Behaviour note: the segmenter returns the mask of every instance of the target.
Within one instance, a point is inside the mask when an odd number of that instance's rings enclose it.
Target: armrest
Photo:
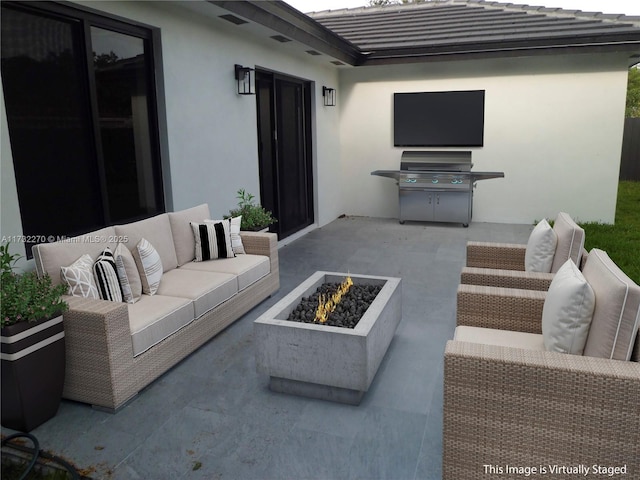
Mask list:
[[[541,334],[542,313],[546,292],[531,290],[514,289],[460,284],[458,288],[457,295],[457,325],[463,325],[497,329]]]
[[[510,270],[468,267],[464,267],[461,273],[461,283],[472,285],[479,285],[509,288],[533,290],[547,291],[554,276],[552,273],[528,272]]]
[[[122,383],[131,382],[133,375],[132,370],[134,362],[127,304],[107,301],[74,297],[65,297],[70,309],[64,315],[66,354],[66,367],[64,397],[108,408],[118,405],[136,392]]]
[[[640,396],[640,364],[636,363],[540,351],[534,351],[453,341],[446,344],[444,363],[443,478],[447,480],[476,480],[480,478],[513,478],[520,475],[484,470],[489,466],[544,467],[548,469],[550,465],[601,465],[607,467],[627,467],[626,475],[635,478],[640,475],[640,459],[637,450],[640,439],[640,413],[637,400]],[[546,470],[546,476],[556,478],[568,476]],[[591,472],[590,477],[605,477]]]
[[[469,241],[467,244],[467,261],[466,266],[470,267],[487,268],[524,271],[524,262],[526,245],[505,243],[499,243],[479,242]]]

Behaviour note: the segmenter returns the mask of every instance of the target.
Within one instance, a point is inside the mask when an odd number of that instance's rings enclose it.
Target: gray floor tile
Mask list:
[[[467,229],[457,225],[413,223],[399,225],[397,220],[346,216],[279,249],[281,289],[144,390],[134,400],[114,415],[97,411],[84,404],[64,401],[57,416],[34,431],[43,448],[63,455],[81,467],[93,469],[92,477],[110,479],[231,479],[235,480],[328,479],[437,479],[441,478],[443,352],[446,341],[452,337],[455,323],[455,295],[468,240],[526,243],[532,226],[472,223]],[[253,345],[253,321],[316,270],[336,271],[401,277],[403,281],[403,318],[372,385],[359,406],[350,406],[270,392],[268,377],[256,372]]]

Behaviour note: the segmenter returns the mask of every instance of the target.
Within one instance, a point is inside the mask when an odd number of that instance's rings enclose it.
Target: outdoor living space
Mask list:
[[[9,362],[23,360],[34,368],[20,379],[32,383],[36,406],[60,396],[41,394],[51,362],[12,350],[35,332],[38,345],[57,347],[62,404],[53,417],[33,426],[15,426],[3,411],[3,436],[19,429],[37,437],[41,449],[68,460],[88,479],[423,479],[476,480],[485,463],[503,462],[524,467],[542,462],[608,462],[613,469],[627,462],[636,476],[640,460],[626,450],[640,443],[640,341],[632,344],[638,331],[640,295],[638,264],[607,270],[597,288],[623,293],[620,309],[603,309],[613,328],[593,338],[614,337],[615,354],[578,355],[459,340],[456,327],[486,327],[494,338],[513,328],[461,323],[460,288],[487,285],[461,281],[468,262],[469,242],[513,243],[521,254],[537,222],[552,239],[561,213],[587,232],[565,250],[579,254],[574,264],[547,248],[553,267],[533,273],[551,282],[556,262],[583,272],[582,248],[607,250],[615,264],[637,252],[637,232],[615,236],[616,252],[589,231],[632,226],[616,209],[625,177],[625,145],[638,136],[625,122],[626,90],[640,59],[640,16],[605,14],[481,0],[412,1],[306,13],[282,0],[44,1],[2,0],[2,67],[0,87],[0,255],[12,302],[3,301],[3,374]],[[261,333],[262,319],[281,323],[310,276],[347,276],[396,286],[377,319],[326,341],[333,347],[353,337],[361,355],[324,352],[310,336],[327,336],[320,325],[305,324],[289,337]],[[42,313],[43,305],[4,314],[5,306],[23,306],[19,278],[44,284],[70,307],[54,319]],[[367,373],[364,382],[349,385],[315,381],[323,369],[347,377],[351,370]],[[268,355],[279,356],[284,341],[290,360],[311,377],[287,376],[288,362],[262,362]],[[517,289],[533,300],[518,312],[541,309],[547,292]],[[522,332],[540,336],[540,319],[521,315]],[[45,340],[40,323],[56,322],[59,331]],[[2,390],[17,399],[23,390],[4,380]],[[501,308],[470,306],[487,317]],[[340,368],[342,357],[361,368]],[[21,327],[17,341],[5,329]],[[314,352],[302,362],[296,351]],[[563,398],[546,396],[563,388]]]
[[[442,478],[443,355],[446,341],[452,338],[455,325],[456,294],[468,240],[525,243],[533,226],[473,222],[468,228],[450,224],[407,223],[400,226],[396,220],[345,216],[279,249],[280,290],[149,386],[116,414],[105,413],[80,403],[64,401],[56,417],[32,431],[44,449],[68,459],[91,478],[122,479],[146,478],[295,479],[301,478],[438,479]],[[358,406],[271,392],[268,375],[257,373],[252,322],[317,270],[340,271],[402,278],[402,320],[371,385]]]

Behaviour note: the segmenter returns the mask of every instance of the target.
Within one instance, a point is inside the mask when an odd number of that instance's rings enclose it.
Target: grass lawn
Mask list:
[[[638,284],[640,284],[640,182],[628,181],[621,181],[619,185],[615,221],[615,225],[608,225],[596,223],[581,223],[585,231],[585,247],[588,252],[593,248],[598,248],[606,251],[610,257],[626,274]]]

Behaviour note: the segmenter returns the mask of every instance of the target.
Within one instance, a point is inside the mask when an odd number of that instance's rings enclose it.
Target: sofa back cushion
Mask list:
[[[603,250],[593,249],[589,254],[583,270],[584,276],[591,286],[595,295],[595,306],[589,333],[584,351],[585,356],[609,358],[619,360],[630,360],[640,324],[640,287],[636,284],[621,270],[615,264]]]
[[[194,234],[190,225],[190,222],[198,223],[210,218],[209,208],[207,204],[201,204],[201,205],[177,212],[170,212],[168,213],[173,239],[175,246],[178,266],[181,266],[194,260],[195,256],[195,245]]]
[[[569,258],[577,265],[580,266],[580,262],[585,240],[585,234],[584,229],[577,225],[567,213],[560,212],[556,218],[553,229],[557,237],[557,242],[551,270],[552,273],[556,273]]]
[[[75,237],[62,241],[50,243],[44,243],[33,246],[32,251],[34,258],[36,269],[39,275],[47,274],[51,277],[53,285],[58,285],[63,283],[61,276],[61,267],[71,265],[84,254],[88,254],[94,262],[107,246],[113,251],[117,245],[114,227],[107,227],[102,229]]]
[[[159,255],[162,263],[163,270],[168,271],[176,268],[178,264],[174,242],[169,220],[168,214],[164,213],[153,217],[129,224],[115,226],[115,231],[118,238],[132,251],[137,246],[141,239],[146,239],[155,248]]]

